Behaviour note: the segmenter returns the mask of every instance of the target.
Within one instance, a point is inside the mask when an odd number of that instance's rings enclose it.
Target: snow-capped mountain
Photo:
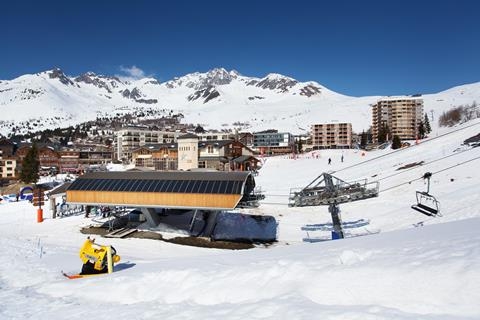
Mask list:
[[[67,76],[59,67],[48,71],[24,75],[12,80],[0,80],[0,133],[7,134],[13,131],[19,133],[49,128],[63,127],[94,119],[98,116],[127,113],[145,108],[154,108],[160,110],[172,110],[183,114],[186,122],[202,125],[208,129],[226,129],[236,127],[253,131],[273,128],[298,133],[307,132],[311,124],[335,121],[352,122],[354,130],[358,132],[367,129],[371,122],[371,104],[376,102],[380,97],[376,96],[362,97],[349,97],[330,90],[314,81],[301,82],[283,75],[272,73],[262,78],[244,76],[234,70],[228,71],[222,68],[213,69],[205,73],[196,72],[161,83],[152,77],[129,82],[113,76],[98,75],[90,71],[75,77]],[[444,111],[456,106],[480,101],[480,82],[453,88],[436,94],[424,95],[425,112],[439,115]]]

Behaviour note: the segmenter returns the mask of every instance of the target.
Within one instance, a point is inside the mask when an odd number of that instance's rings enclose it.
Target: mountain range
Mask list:
[[[314,81],[300,82],[290,77],[274,73],[269,74],[262,78],[244,76],[234,70],[228,71],[223,68],[217,68],[204,73],[196,72],[161,83],[153,78],[145,78],[137,80],[127,80],[114,76],[99,75],[89,71],[78,76],[67,76],[59,67],[54,69],[34,74],[26,74],[12,80],[0,80],[0,133],[6,135],[13,132],[21,133],[73,125],[99,117],[118,115],[140,110],[155,110],[156,116],[173,111],[184,114],[184,122],[203,125],[205,129],[234,129],[254,131],[273,129],[295,133],[306,133],[313,123],[344,122],[351,122],[356,133],[368,129],[371,123],[371,105],[381,98],[380,96],[350,97],[333,91]],[[441,113],[456,106],[480,102],[480,82],[452,88],[435,94],[424,94],[424,111],[433,117],[433,126]]]

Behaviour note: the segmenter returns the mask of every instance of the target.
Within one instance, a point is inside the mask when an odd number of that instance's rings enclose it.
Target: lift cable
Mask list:
[[[473,158],[456,164],[442,169],[434,172],[432,172],[432,174],[436,174],[441,172],[446,171],[465,164],[480,159],[480,156]],[[382,193],[399,187],[405,185],[409,184],[412,182],[423,179],[423,175],[422,177],[416,178],[387,188],[379,191],[379,193]],[[272,202],[266,202],[262,201],[261,203],[263,204],[282,205],[288,205],[288,203]],[[283,196],[281,195],[274,195],[277,196]]]
[[[340,169],[333,172],[334,173],[340,172],[349,169],[353,168],[372,161],[378,159],[392,155],[392,154],[406,150],[409,148],[405,149],[401,148],[390,152],[364,161],[345,167]],[[473,124],[451,131],[432,138],[428,140],[423,141],[422,144],[423,145],[430,142],[442,137],[452,134],[456,132],[470,128],[475,126],[480,125],[480,122]],[[420,145],[414,145],[411,147],[415,147]]]
[[[446,156],[438,158],[428,162],[420,164],[422,165],[420,166],[428,165],[448,158],[451,157],[470,151],[474,150],[476,148],[472,148],[470,149],[462,150]],[[401,170],[390,175],[377,179],[376,181],[380,181],[399,175],[412,170],[419,169],[419,166],[413,166],[413,167]],[[266,196],[275,197],[284,197],[289,195],[283,194],[273,194],[265,193]]]
[[[432,173],[432,174],[436,174],[441,172],[446,171],[451,169],[465,164],[476,160],[480,159],[480,156],[479,156],[456,164],[452,166],[433,172]],[[421,180],[423,179],[423,177],[419,177],[397,185],[384,189],[379,191],[379,193],[382,192],[388,191],[404,185],[409,184],[414,181]]]
[[[454,156],[461,154],[468,151],[474,150],[474,148],[472,148],[470,149],[462,150],[446,156],[438,158],[428,162],[423,163],[419,164],[422,166],[431,164],[448,158]],[[402,170],[392,174],[378,179],[377,181],[381,181],[392,177],[415,169],[419,169],[419,167],[417,166],[413,166],[413,167],[405,169]]]
[[[331,173],[336,173],[359,166],[372,161],[394,154],[394,153],[406,150],[401,148],[388,153],[354,164],[340,169]],[[480,121],[479,123],[472,124],[440,135],[432,138],[428,140],[422,142],[422,145],[429,142],[437,139],[475,126],[480,125]],[[471,149],[463,150],[459,152],[443,157],[433,160],[424,164],[429,164],[454,156],[460,154],[464,152],[473,150],[474,148]],[[380,181],[400,174],[414,169],[418,169],[417,167],[413,167],[397,173],[378,179]],[[386,191],[397,187],[406,184],[410,183],[417,180],[424,179],[422,178],[418,178],[402,184],[379,191],[380,192]],[[265,196],[274,197],[287,197],[290,195],[276,194],[271,194],[265,193]],[[270,202],[261,202],[264,204],[278,204],[285,205],[284,203]],[[464,162],[457,165],[460,165],[477,159],[479,158],[475,158]],[[455,166],[444,169],[446,170]],[[437,172],[444,171],[442,170]]]

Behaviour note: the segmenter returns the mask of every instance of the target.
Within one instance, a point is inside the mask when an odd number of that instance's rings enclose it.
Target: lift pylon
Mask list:
[[[294,207],[328,205],[336,203],[337,204],[369,198],[378,196],[379,188],[379,181],[371,182],[370,183],[365,179],[349,182],[344,181],[328,173],[322,173],[308,185],[302,189],[293,189],[290,191],[289,206]]]
[[[333,227],[332,239],[340,239],[344,238],[344,234],[341,220],[339,204],[378,196],[379,186],[379,182],[367,183],[367,179],[353,182],[346,182],[328,173],[323,173],[300,191],[291,191],[289,200],[290,200],[289,206],[301,207],[302,206],[310,206],[329,205],[328,210],[331,215]]]

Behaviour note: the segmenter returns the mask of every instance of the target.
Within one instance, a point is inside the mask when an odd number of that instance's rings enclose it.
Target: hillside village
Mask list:
[[[22,163],[34,143],[38,149],[39,171],[41,175],[53,175],[59,173],[80,174],[91,171],[105,171],[108,163],[118,163],[129,164],[138,169],[155,171],[172,170],[188,170],[200,168],[227,171],[260,170],[262,157],[274,155],[294,154],[323,149],[360,149],[369,150],[380,147],[385,147],[385,143],[393,143],[391,147],[395,149],[418,141],[426,137],[432,131],[428,114],[425,112],[421,95],[411,96],[387,97],[378,100],[371,108],[372,124],[368,130],[360,133],[352,131],[352,124],[340,120],[329,123],[313,124],[307,134],[298,135],[273,129],[257,132],[241,132],[231,130],[215,131],[207,131],[200,125],[182,123],[183,115],[171,113],[156,119],[154,111],[100,118],[64,129],[45,130],[23,135],[10,134],[10,138],[3,137],[0,141],[0,169],[2,185],[18,180],[22,167]],[[475,102],[466,108],[454,108],[441,116],[438,121],[440,126],[451,125],[479,117],[480,111]],[[178,141],[184,137],[193,137],[192,144],[198,148],[197,154],[186,158]]]
[[[480,62],[480,29],[477,25],[480,1],[309,1],[305,2],[249,1],[139,1],[132,3],[107,1],[3,1],[0,16],[2,46],[0,63],[0,319],[56,320],[133,319],[210,320],[480,320]]]

